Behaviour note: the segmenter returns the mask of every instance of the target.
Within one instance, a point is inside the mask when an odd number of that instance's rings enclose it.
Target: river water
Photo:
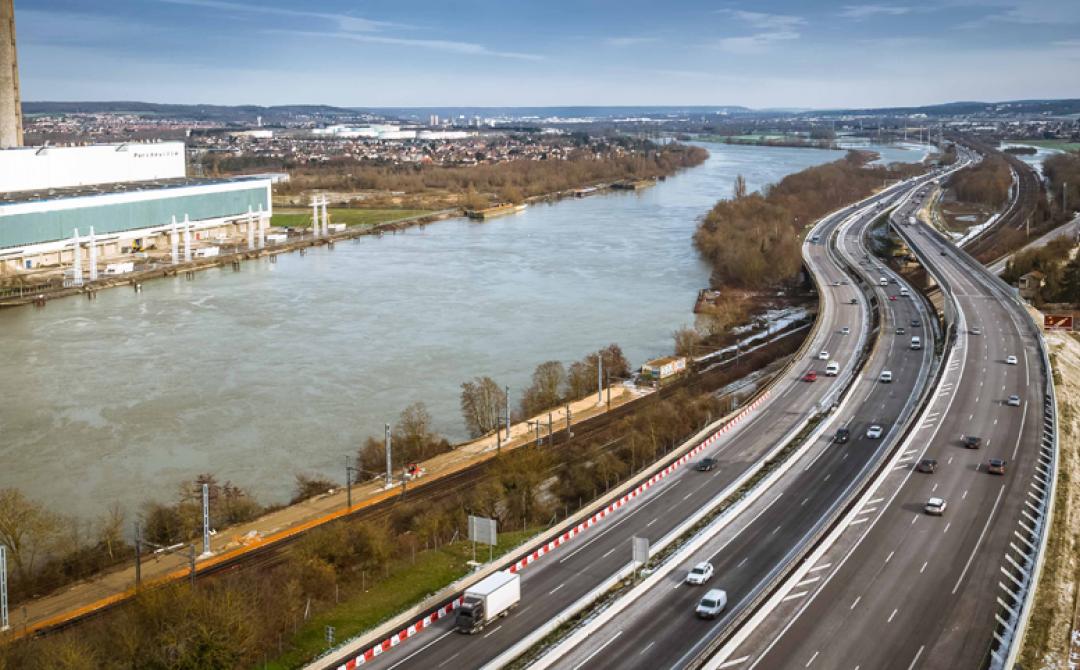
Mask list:
[[[0,487],[15,486],[61,513],[84,516],[99,514],[116,500],[131,512],[146,499],[173,499],[177,483],[205,471],[249,489],[264,503],[287,500],[296,472],[322,473],[340,479],[344,458],[412,402],[425,401],[439,431],[456,440],[465,437],[458,404],[460,382],[477,375],[491,375],[518,397],[537,363],[553,359],[569,362],[613,341],[619,343],[634,365],[672,350],[672,330],[691,321],[693,300],[709,276],[690,244],[695,223],[718,198],[729,195],[736,175],[744,175],[751,190],[841,154],[830,150],[709,145],[710,160],[646,190],[563,201],[483,223],[455,219],[380,237],[368,236],[299,254],[246,262],[240,272],[219,269],[146,283],[142,294],[120,288],[100,292],[96,301],[72,298],[0,312],[0,374],[5,390],[0,409]],[[887,160],[918,160],[921,153],[881,147]]]

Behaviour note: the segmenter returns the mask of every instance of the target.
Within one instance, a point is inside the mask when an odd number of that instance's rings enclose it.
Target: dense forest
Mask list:
[[[999,155],[990,155],[975,165],[961,170],[950,179],[950,187],[959,201],[988,207],[995,210],[1003,207],[1008,201],[1012,180],[1011,170],[1005,159]]]
[[[805,227],[827,213],[871,194],[888,180],[907,177],[922,170],[921,165],[893,164],[887,167],[867,165],[873,156],[865,152],[851,151],[843,159],[807,169],[791,175],[757,193],[747,193],[741,181],[737,182],[733,198],[719,201],[702,221],[694,235],[694,244],[713,269],[712,283],[715,288],[766,289],[792,279],[801,268],[800,235]]]

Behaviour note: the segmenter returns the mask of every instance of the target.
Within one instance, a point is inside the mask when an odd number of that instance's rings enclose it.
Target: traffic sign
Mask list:
[[[1073,315],[1064,315],[1044,314],[1044,330],[1058,330],[1073,331]]]

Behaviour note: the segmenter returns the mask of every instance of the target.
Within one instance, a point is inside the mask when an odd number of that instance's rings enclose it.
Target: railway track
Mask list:
[[[571,445],[577,446],[599,444],[601,449],[614,449],[621,442],[621,435],[616,434],[619,421],[642,408],[645,404],[668,398],[683,390],[699,393],[715,391],[737,379],[795,351],[805,336],[805,331],[795,326],[790,331],[752,354],[726,360],[700,373],[694,373],[651,394],[632,401],[573,426],[573,434],[568,438],[566,429],[562,428],[543,438],[543,445],[553,447],[561,452]],[[489,460],[427,482],[406,488],[401,495],[361,509],[328,523],[349,523],[386,520],[403,507],[418,504],[436,504],[459,495],[475,486],[490,474],[495,461]],[[199,569],[196,574],[196,581],[212,580],[244,572],[269,570],[285,561],[294,546],[305,534],[301,533],[252,550],[232,559]],[[103,607],[34,632],[32,637],[40,637],[67,630],[116,610],[127,602],[126,598]],[[570,462],[588,457],[585,449],[579,449],[581,455],[569,457]],[[553,474],[569,460],[565,456],[548,474]],[[687,438],[702,427],[692,426],[685,431]]]

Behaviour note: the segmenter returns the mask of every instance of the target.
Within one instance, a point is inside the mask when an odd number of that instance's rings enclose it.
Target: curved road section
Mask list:
[[[733,484],[745,476],[836,397],[836,380],[849,376],[858,356],[858,343],[868,336],[869,308],[865,294],[850,283],[840,283],[846,276],[824,244],[809,244],[807,259],[821,290],[819,325],[810,349],[814,354],[825,350],[840,366],[840,377],[820,376],[814,384],[800,380],[810,366],[823,374],[827,360],[801,361],[787,370],[768,398],[746,419],[723,434],[699,455],[717,458],[718,466],[710,472],[699,472],[683,466],[626,504],[606,519],[521,571],[522,602],[515,612],[476,635],[460,635],[452,629],[452,616],[438,621],[419,634],[363,663],[364,668],[439,668],[480,667],[513,649],[622,571],[631,560],[631,537],[646,537],[654,547],[704,508],[711,508],[729,494]],[[315,663],[314,667],[356,667],[357,653],[332,655]],[[850,215],[852,207],[826,217],[817,228],[826,236]],[[890,199],[911,186],[902,183],[868,202]]]
[[[709,664],[717,668],[898,668],[978,668],[1001,663],[997,626],[1017,607],[1014,597],[1030,568],[1028,558],[1037,541],[1039,503],[1045,494],[1046,461],[1041,442],[1053,425],[1044,421],[1044,398],[1047,382],[1039,336],[1026,312],[1009,290],[974,261],[925,226],[896,225],[925,264],[957,301],[957,339],[939,393],[909,443],[919,457],[936,460],[934,473],[920,472],[908,465],[895,468],[876,492],[879,502],[864,524],[850,527],[810,571],[818,577],[798,606],[778,608],[750,637]],[[929,498],[941,498],[947,505],[940,516],[927,513]],[[911,205],[904,206],[893,222],[906,221]],[[991,459],[1005,462],[991,467]]]
[[[551,668],[682,668],[693,664],[697,658],[792,561],[796,553],[805,547],[893,449],[904,422],[914,414],[917,399],[928,382],[935,336],[921,299],[893,273],[871,260],[863,241],[866,230],[881,214],[873,205],[860,211],[835,230],[835,245],[843,261],[873,293],[884,314],[879,330],[871,334],[878,342],[867,366],[863,368],[848,398],[834,413],[822,435],[758,501],[697,551],[678,558],[681,564],[606,624],[591,632]],[[695,617],[695,608],[705,592],[715,587],[725,590],[729,604],[723,615],[708,621]],[[686,585],[687,572],[699,562],[710,562],[715,574],[705,585]],[[851,437],[846,443],[835,442],[836,428],[850,429]],[[884,434],[876,439],[868,436],[869,428],[880,425]],[[921,338],[922,348],[911,347],[911,335]],[[882,381],[885,371],[891,374],[891,382]]]

